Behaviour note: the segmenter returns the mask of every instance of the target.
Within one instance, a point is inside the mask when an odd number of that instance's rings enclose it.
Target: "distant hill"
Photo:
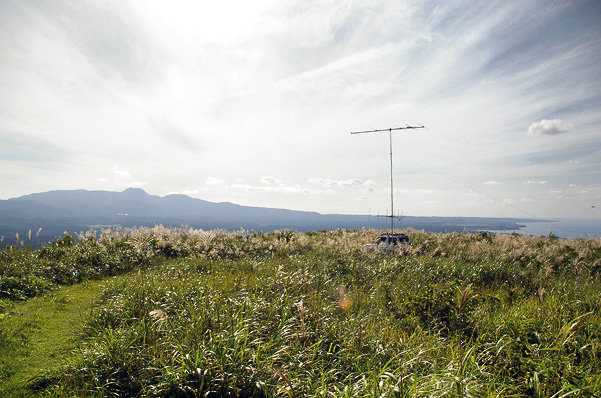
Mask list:
[[[320,230],[373,228],[386,229],[389,224],[386,219],[361,215],[341,215],[270,208],[242,206],[226,202],[216,203],[192,198],[185,195],[169,195],[162,197],[151,195],[139,188],[129,188],[122,192],[72,190],[54,191],[32,194],[6,200],[0,200],[0,236],[4,237],[2,244],[14,244],[17,232],[22,239],[32,230],[32,244],[50,241],[62,236],[66,232],[71,234],[111,227],[133,227],[161,225],[175,227],[186,226],[206,230],[217,229],[271,232],[275,230],[290,229],[303,232]],[[521,220],[504,218],[438,217],[415,217],[407,216],[402,219],[402,228],[424,229],[433,232],[454,232],[488,230],[510,231],[519,230]],[[39,235],[35,238],[36,233],[41,227]]]

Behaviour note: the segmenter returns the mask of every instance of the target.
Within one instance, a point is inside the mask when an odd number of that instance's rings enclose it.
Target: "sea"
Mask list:
[[[526,227],[521,228],[515,232],[520,234],[548,236],[552,235],[563,238],[594,238],[601,237],[601,219],[597,218],[584,219],[578,218],[559,218],[555,219],[533,220],[521,220],[517,223]],[[505,231],[508,232],[514,232],[514,231]]]

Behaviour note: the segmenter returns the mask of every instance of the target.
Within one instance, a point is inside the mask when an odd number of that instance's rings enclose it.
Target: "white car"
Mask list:
[[[395,250],[403,245],[411,245],[411,240],[407,235],[403,234],[384,234],[386,235],[381,235],[376,238],[373,243],[363,246],[368,249],[391,250]]]

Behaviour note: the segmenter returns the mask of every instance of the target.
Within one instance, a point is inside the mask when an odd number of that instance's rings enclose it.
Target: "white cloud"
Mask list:
[[[260,179],[262,184],[272,185],[277,184],[281,184],[282,181],[278,179],[271,176],[265,176]]]
[[[263,185],[259,186],[247,184],[232,184],[230,187],[235,190],[240,190],[248,192],[265,192],[272,193],[295,194],[316,194],[320,192],[318,191],[304,188],[299,185],[281,186],[267,186]]]
[[[213,177],[207,177],[205,181],[205,184],[208,186],[220,186],[225,184],[225,181],[219,178]]]
[[[486,182],[482,183],[485,185],[498,185],[501,183],[499,182],[494,180],[491,180]]]
[[[339,180],[327,178],[311,178],[307,180],[307,184],[308,183],[330,188],[335,187],[346,187],[353,186],[372,185],[374,181],[368,180],[365,182],[359,179],[355,179]]]
[[[132,178],[132,174],[131,173],[127,171],[121,170],[116,166],[114,166],[111,170],[112,173],[116,176],[123,179],[127,179]]]
[[[565,123],[559,119],[554,119],[550,120],[542,119],[541,121],[533,123],[529,126],[528,130],[528,134],[533,135],[553,135],[565,133],[570,131],[574,128],[572,125]]]
[[[544,185],[548,183],[549,182],[544,180],[540,181],[529,180],[525,182],[522,184],[531,185]]]

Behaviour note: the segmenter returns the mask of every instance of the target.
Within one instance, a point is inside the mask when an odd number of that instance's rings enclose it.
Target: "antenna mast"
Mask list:
[[[394,206],[393,183],[393,160],[392,137],[392,130],[398,130],[417,129],[426,128],[422,125],[418,126],[411,126],[407,125],[406,127],[399,127],[384,129],[380,129],[364,131],[352,132],[350,134],[362,134],[369,133],[384,132],[389,131],[390,162],[390,191],[391,205],[390,203],[391,211],[390,215],[391,223],[391,235],[394,234]]]

